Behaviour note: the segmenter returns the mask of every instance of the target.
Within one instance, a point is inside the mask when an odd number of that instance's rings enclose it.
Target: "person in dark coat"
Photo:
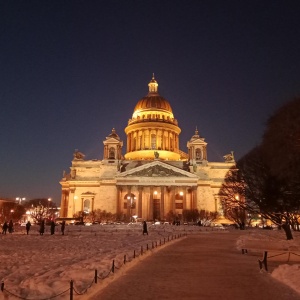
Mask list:
[[[30,230],[31,224],[29,220],[26,224],[26,229],[27,234],[28,236]]]
[[[147,225],[146,221],[143,221],[143,235],[146,234],[148,235]]]
[[[8,228],[8,225],[6,221],[5,221],[2,227],[2,234],[5,234],[5,236]]]
[[[53,221],[51,221],[50,228],[51,235],[53,235],[55,232],[55,222]]]
[[[65,225],[65,221],[63,220],[61,224],[61,229],[62,235],[64,235]]]
[[[8,229],[9,233],[12,233],[13,231],[13,223],[11,219],[8,225]]]
[[[45,222],[46,221],[42,220],[40,226],[40,235],[43,235],[45,230]]]

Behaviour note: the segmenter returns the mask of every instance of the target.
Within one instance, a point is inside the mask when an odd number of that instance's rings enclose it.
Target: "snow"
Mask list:
[[[50,230],[48,226],[44,235],[40,236],[38,232],[38,226],[32,226],[29,235],[26,235],[25,227],[17,227],[13,234],[0,235],[0,256],[1,260],[0,279],[4,281],[4,289],[20,297],[32,299],[44,299],[55,296],[68,290],[70,286],[70,280],[74,280],[74,287],[79,292],[83,292],[91,285],[96,269],[100,278],[106,277],[111,269],[114,260],[116,268],[124,263],[124,254],[127,261],[133,260],[134,250],[137,257],[140,253],[143,246],[143,252],[146,252],[147,244],[149,249],[160,243],[171,241],[171,237],[180,234],[208,234],[217,229],[194,226],[148,225],[149,235],[142,235],[142,226],[138,224],[118,225],[66,226],[65,235],[61,235],[60,227],[57,226],[55,235],[50,235]],[[284,231],[272,230],[252,229],[243,231],[236,242],[236,249],[240,250],[245,244],[250,243],[253,248],[260,248],[262,244],[266,243],[273,249],[279,249],[286,250],[291,249],[300,251],[300,232],[294,232],[294,240],[290,241],[285,240]],[[283,264],[273,270],[271,276],[291,287],[300,294],[300,288],[299,284],[300,278],[300,265],[296,263],[291,265]],[[56,298],[54,299],[69,299],[69,291]],[[13,296],[5,299],[15,299]]]

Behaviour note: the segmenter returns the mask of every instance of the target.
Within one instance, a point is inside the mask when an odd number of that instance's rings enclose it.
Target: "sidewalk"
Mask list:
[[[234,300],[238,299],[245,300],[269,300],[289,300],[300,299],[300,295],[296,293],[288,287],[278,282],[265,272],[260,273],[256,256],[243,255],[236,249],[235,240],[243,233],[239,231],[215,232],[193,235],[181,239],[148,256],[130,268],[126,269],[106,287],[100,291],[86,296],[90,300],[128,300],[163,299],[182,300],[187,299]]]

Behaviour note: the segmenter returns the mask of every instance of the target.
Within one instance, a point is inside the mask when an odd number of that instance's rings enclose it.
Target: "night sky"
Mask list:
[[[74,150],[78,149],[86,155],[86,159],[103,159],[103,140],[110,134],[113,126],[124,142],[123,155],[126,150],[126,138],[124,130],[138,100],[148,94],[148,85],[153,72],[159,85],[158,92],[169,101],[182,132],[180,136],[180,149],[187,152],[186,144],[194,133],[197,125],[200,134],[208,144],[208,161],[223,161],[223,156],[233,150],[238,160],[260,142],[268,117],[285,102],[300,94],[300,1],[236,1],[192,0],[88,1],[41,1],[10,1],[0,1],[0,141],[0,197],[53,198],[55,202],[60,203],[60,180],[64,170],[69,171]]]

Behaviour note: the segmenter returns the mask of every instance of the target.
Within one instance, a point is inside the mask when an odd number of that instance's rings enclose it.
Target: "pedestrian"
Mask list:
[[[26,229],[27,234],[28,236],[30,230],[31,224],[29,220],[26,224]]]
[[[40,226],[40,232],[39,230],[41,236],[42,234],[43,236],[45,229],[45,222],[46,221],[42,220]]]
[[[51,221],[50,228],[51,235],[53,235],[55,232],[55,222],[53,221]]]
[[[9,233],[12,233],[14,229],[13,227],[13,223],[11,219],[8,225],[8,229]]]
[[[8,225],[6,221],[5,221],[3,225],[2,226],[2,234],[5,234],[5,236],[8,228]]]
[[[65,225],[65,221],[63,220],[61,224],[61,229],[62,235],[64,235]]]
[[[146,221],[143,221],[143,235],[146,234],[148,235],[147,225]]]

